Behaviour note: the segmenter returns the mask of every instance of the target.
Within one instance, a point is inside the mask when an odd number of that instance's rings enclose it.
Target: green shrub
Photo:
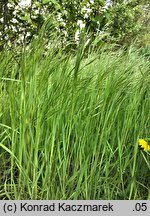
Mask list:
[[[149,20],[149,4],[145,5],[141,2],[135,1],[131,0],[133,1],[127,1],[124,3],[116,3],[110,10],[111,18],[108,25],[108,31],[110,34],[110,41],[111,41],[119,45],[130,46],[131,42],[135,42],[140,46],[144,46],[150,43],[149,32],[149,24],[148,26]],[[147,34],[147,40],[146,38],[145,34],[146,36]],[[145,37],[145,41],[144,43],[144,39]]]

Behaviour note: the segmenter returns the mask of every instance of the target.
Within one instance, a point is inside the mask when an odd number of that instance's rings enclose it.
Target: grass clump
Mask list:
[[[131,48],[127,51],[119,50],[114,52],[103,50],[92,52],[84,59],[80,52],[75,56],[62,53],[56,46],[54,41],[45,55],[43,52],[43,44],[36,40],[28,50],[24,49],[17,60],[10,51],[1,52],[0,61],[0,169],[0,198],[3,199],[150,199],[150,187],[148,179],[150,178],[150,157],[148,153],[138,150],[138,138],[148,139],[150,134],[150,88],[149,64],[146,59],[139,55],[137,51]]]

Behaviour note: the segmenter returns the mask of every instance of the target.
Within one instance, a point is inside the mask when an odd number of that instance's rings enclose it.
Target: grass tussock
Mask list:
[[[43,49],[36,41],[31,48],[23,50],[19,57],[14,56],[14,53],[7,51],[1,53],[0,58],[0,199],[114,199],[150,199],[150,156],[148,152],[143,152],[138,149],[138,139],[140,138],[148,140],[150,135],[150,86],[149,63],[132,48],[125,52],[120,50],[115,52],[99,50],[100,51],[92,52],[85,58],[82,57],[81,51],[75,56],[64,54],[53,43],[45,55]]]

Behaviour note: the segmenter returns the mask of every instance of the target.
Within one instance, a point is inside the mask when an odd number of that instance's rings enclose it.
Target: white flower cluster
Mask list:
[[[19,4],[20,7],[25,7],[30,5],[31,4],[31,0],[20,0],[18,4]]]

